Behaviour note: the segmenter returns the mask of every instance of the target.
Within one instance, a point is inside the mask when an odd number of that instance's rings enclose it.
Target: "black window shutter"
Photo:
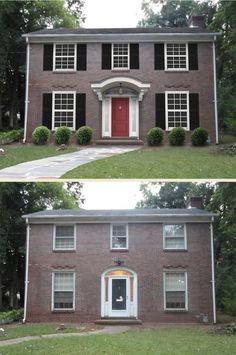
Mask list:
[[[189,43],[188,46],[189,65],[189,70],[198,70],[198,45],[195,43]]]
[[[194,130],[194,129],[199,127],[199,94],[197,93],[190,93],[189,96],[189,103],[190,121],[190,130]]]
[[[163,70],[165,69],[164,56],[164,43],[158,43],[154,44],[154,66],[155,70]]]
[[[77,44],[77,71],[85,71],[87,68],[87,45],[85,44]]]
[[[139,69],[139,44],[135,44],[134,43],[130,44],[130,69]]]
[[[77,93],[76,96],[76,129],[80,128],[81,127],[86,125],[86,94],[84,93]]]
[[[45,126],[49,129],[51,130],[52,128],[52,94],[50,93],[44,93],[43,96],[43,101],[42,118],[42,122],[43,126]]]
[[[156,127],[159,127],[165,130],[165,94],[163,93],[159,94],[156,94]]]
[[[43,70],[46,71],[52,71],[53,69],[53,44],[44,44],[43,61]]]
[[[102,45],[102,68],[103,70],[106,69],[108,70],[111,69],[111,44],[109,43],[105,43],[103,44]]]

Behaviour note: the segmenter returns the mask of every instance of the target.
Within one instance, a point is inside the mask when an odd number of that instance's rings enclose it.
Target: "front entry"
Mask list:
[[[112,137],[129,137],[129,98],[112,98]]]
[[[109,314],[110,317],[128,317],[130,316],[129,295],[129,279],[127,278],[111,278],[110,280],[109,301],[110,305]]]

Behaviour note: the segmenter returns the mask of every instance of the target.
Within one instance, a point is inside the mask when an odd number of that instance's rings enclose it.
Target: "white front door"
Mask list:
[[[109,317],[129,317],[130,315],[130,285],[129,278],[127,277],[111,277],[109,281],[109,289],[108,293],[109,305]]]

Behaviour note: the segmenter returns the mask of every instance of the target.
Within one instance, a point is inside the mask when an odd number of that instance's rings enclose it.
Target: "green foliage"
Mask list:
[[[236,143],[231,143],[233,144],[228,144],[222,145],[224,146],[220,148],[220,152],[225,154],[232,155],[236,155]]]
[[[6,312],[0,312],[0,324],[9,321],[16,321],[22,319],[23,317],[24,310],[22,309],[16,309]]]
[[[195,146],[203,146],[207,144],[208,137],[208,133],[206,129],[199,127],[194,130],[191,136],[192,144]]]
[[[23,138],[23,129],[18,129],[14,130],[11,130],[7,132],[0,132],[0,144],[8,144],[14,142],[16,142]]]
[[[147,141],[149,145],[153,146],[157,146],[161,144],[163,140],[164,135],[164,131],[160,128],[159,127],[155,127],[155,128],[150,129],[147,135]]]
[[[91,143],[93,132],[92,128],[91,128],[88,126],[83,126],[78,129],[76,133],[77,139],[78,144],[83,145],[87,145]]]
[[[47,127],[43,126],[36,127],[32,134],[32,138],[34,143],[38,145],[43,145],[47,144],[49,138],[50,132],[50,131]]]
[[[184,129],[180,127],[176,128],[173,128],[170,132],[168,136],[170,144],[174,146],[178,146],[183,145],[186,137],[186,133]]]
[[[65,126],[63,126],[58,128],[57,128],[54,134],[55,139],[56,143],[57,144],[61,145],[62,144],[68,144],[69,141],[71,136],[71,129]]]
[[[233,323],[226,325],[224,325],[216,329],[216,333],[228,335],[236,335],[236,322],[233,322]]]
[[[236,136],[236,112],[234,118],[232,118],[225,120],[225,124],[228,132],[233,135]],[[236,109],[236,104],[235,107]]]

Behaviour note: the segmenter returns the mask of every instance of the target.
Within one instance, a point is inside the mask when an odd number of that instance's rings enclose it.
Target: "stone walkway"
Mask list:
[[[102,147],[93,147],[82,149],[76,152],[55,156],[23,163],[0,170],[0,180],[25,180],[36,180],[38,179],[43,180],[58,179],[68,171],[73,169],[81,165],[97,160],[128,152],[135,150],[140,149],[140,146],[106,146]]]
[[[93,331],[84,332],[78,333],[69,333],[51,334],[36,336],[29,336],[18,338],[0,341],[0,347],[3,346],[19,344],[26,341],[36,340],[52,338],[59,338],[75,336],[87,336],[103,334],[117,334],[122,333],[127,331],[131,328],[127,326],[106,326],[102,329],[100,329]]]

